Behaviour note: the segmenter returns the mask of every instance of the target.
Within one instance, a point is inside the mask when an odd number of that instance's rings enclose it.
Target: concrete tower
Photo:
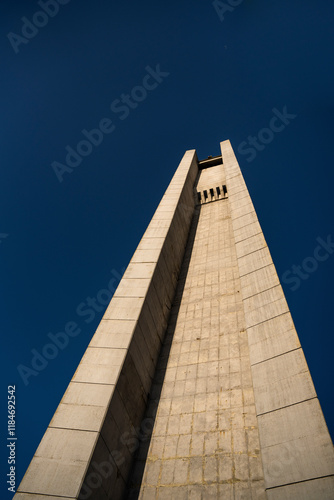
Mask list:
[[[101,500],[126,498],[155,499],[224,499],[313,500],[334,498],[334,460],[333,447],[296,331],[251,199],[229,141],[221,142],[222,156],[198,162],[195,150],[186,152],[143,237],[72,379],[18,489],[15,500],[97,499]]]

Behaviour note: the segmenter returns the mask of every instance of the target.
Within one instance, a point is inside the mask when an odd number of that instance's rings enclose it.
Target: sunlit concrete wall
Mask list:
[[[229,196],[232,223],[236,249],[249,348],[252,375],[266,489],[269,500],[281,500],[286,499],[297,500],[334,499],[334,458],[332,442],[322,413],[304,355],[295,329],[287,303],[250,197],[238,164],[229,141],[223,141],[221,145]]]
[[[75,373],[37,450],[15,496],[15,500],[42,500],[47,498],[116,499],[121,498],[131,464],[134,440],[136,440],[167,322],[183,257],[194,208],[193,185],[198,172],[198,164],[195,151],[187,151],[184,156],[143,237],[106,311],[100,324]]]
[[[155,498],[172,499],[218,499],[251,498],[262,500],[266,498],[249,354],[249,350],[238,265],[229,201],[229,190],[224,197],[223,186],[227,184],[223,163],[201,170],[196,187],[197,192],[202,193],[192,225],[175,299],[164,345],[159,361],[154,387],[163,379],[163,384],[152,436],[141,484],[135,466],[130,486],[133,491],[140,488],[139,499],[146,500]],[[140,461],[145,459],[141,454],[137,460],[138,472],[143,468]]]
[[[137,485],[142,499],[160,498],[250,498],[274,500],[328,500],[333,498],[333,447],[294,325],[251,199],[229,141],[221,143],[223,163],[200,171],[195,151],[186,152],[140,243],[96,332],[84,355],[15,495],[16,500],[71,499],[119,499],[123,496],[134,452],[138,447],[140,426],[150,398],[160,380],[162,389],[148,455],[136,457],[144,463],[143,481]],[[203,202],[193,190],[200,192],[215,190]]]

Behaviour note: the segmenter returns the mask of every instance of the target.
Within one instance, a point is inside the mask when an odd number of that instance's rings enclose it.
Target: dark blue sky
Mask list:
[[[332,247],[322,251],[321,260],[313,258],[319,239],[334,238],[333,217],[333,128],[334,112],[333,83],[334,2],[245,0],[219,16],[211,1],[127,2],[66,0],[52,16],[41,15],[38,1],[3,1],[0,6],[1,105],[0,232],[2,367],[2,436],[7,437],[6,410],[7,386],[15,383],[17,400],[17,486],[103,314],[106,293],[99,293],[113,277],[112,288],[128,263],[185,150],[196,149],[200,159],[219,154],[219,141],[231,139],[280,277],[287,277],[282,282],[330,431],[334,434],[333,381],[333,296],[334,258]],[[17,368],[20,364],[31,369],[32,349],[41,353],[53,334],[63,331],[68,322],[75,322],[81,331],[41,370],[26,376],[26,386]],[[89,147],[81,142],[83,154],[80,164],[58,179],[52,165],[54,161],[65,165],[66,147],[76,148],[87,132],[98,127],[102,119],[110,132],[94,136],[101,144]],[[276,110],[282,113],[285,108],[293,116],[280,132],[262,131],[269,127]],[[140,89],[132,90],[158,65],[164,76],[144,80],[151,87],[146,96]],[[121,114],[117,100],[133,91],[136,97]],[[85,315],[88,297],[97,298],[97,311]],[[257,154],[246,153],[251,136],[257,138]],[[2,446],[3,471],[7,472],[5,444]],[[33,19],[40,27],[28,26]]]

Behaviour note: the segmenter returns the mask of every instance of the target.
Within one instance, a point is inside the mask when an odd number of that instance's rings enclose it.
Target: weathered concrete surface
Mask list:
[[[146,462],[139,499],[234,498],[255,498],[259,500],[266,499],[252,383],[247,336],[240,287],[237,257],[228,199],[217,199],[201,205],[197,224],[196,215],[192,227],[163,349],[160,358],[152,393],[157,394],[163,379],[162,390],[148,455],[139,457],[133,472],[128,498],[136,498],[140,480],[140,472]],[[198,192],[225,184],[223,164],[201,171],[197,186]]]
[[[229,141],[221,143],[223,163],[199,171],[195,150],[186,152],[111,301],[100,324],[85,353],[15,495],[15,500],[72,499],[118,500],[123,497],[133,456],[141,440],[145,446],[139,449],[129,485],[129,498],[160,499],[202,498],[290,500],[333,499],[333,448],[297,334],[274,266],[251,200]],[[146,442],[154,424],[151,443]],[[200,200],[196,191],[208,195]]]
[[[296,499],[310,500],[334,498],[334,456],[332,444],[307,365],[274,265],[238,164],[229,141],[223,141],[221,147],[228,189],[233,231],[235,237],[241,288],[247,331],[257,418],[259,430],[266,491],[269,500]]]
[[[198,165],[195,151],[187,151],[184,156],[141,241],[96,332],[79,365],[18,489],[15,500],[27,500],[60,497],[64,498],[117,499],[122,497],[135,446],[138,441],[138,433],[155,369],[157,359],[165,331],[185,248],[194,208],[193,186],[198,172]]]

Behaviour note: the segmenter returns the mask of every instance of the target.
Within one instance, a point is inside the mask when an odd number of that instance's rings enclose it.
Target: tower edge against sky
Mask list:
[[[124,489],[133,453],[133,443],[140,427],[147,400],[177,281],[194,209],[193,187],[198,171],[198,162],[195,150],[185,153],[152,219],[139,244],[109,305],[48,427],[15,496],[16,500],[29,500],[38,495],[38,499],[57,497],[68,498],[120,498]]]
[[[33,500],[47,498],[114,498],[121,498],[125,487],[156,367],[167,326],[197,200],[199,164],[195,150],[186,152],[141,241],[94,336],[81,361],[20,485],[15,498],[19,500]],[[247,339],[266,496],[269,500],[294,499],[332,498],[334,469],[333,448],[312,381],[281,286],[244,180],[229,140],[221,143],[224,177],[228,196],[207,202],[228,204],[229,224],[233,233],[233,250],[237,264],[245,334]],[[212,188],[219,184],[212,173]],[[236,477],[226,480],[226,484],[237,481]],[[185,484],[191,484],[189,473]],[[217,477],[216,482],[225,482]]]
[[[237,255],[249,348],[250,359],[266,489],[269,500],[292,499],[331,498],[334,490],[334,463],[333,446],[289,309],[266,242],[239,166],[229,141],[223,141],[221,147],[229,195],[229,201]]]

